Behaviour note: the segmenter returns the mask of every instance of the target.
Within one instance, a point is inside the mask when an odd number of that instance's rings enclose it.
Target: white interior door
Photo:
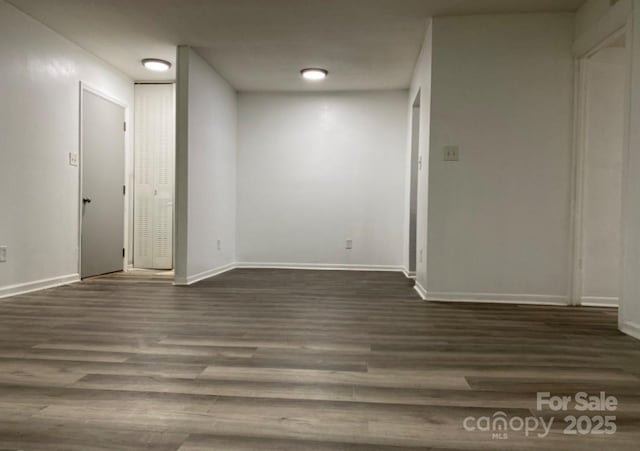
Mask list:
[[[81,241],[81,274],[83,278],[123,270],[124,222],[124,165],[125,133],[124,128],[125,108],[87,90],[83,90],[82,103],[82,218]]]
[[[134,230],[134,266],[139,268],[162,269],[171,269],[173,265],[173,216],[175,142],[174,135],[175,125],[174,84],[138,84],[135,88],[135,155]]]

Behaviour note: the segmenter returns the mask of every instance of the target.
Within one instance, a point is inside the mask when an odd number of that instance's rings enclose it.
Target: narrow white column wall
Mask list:
[[[217,274],[232,267],[236,252],[236,147],[237,103],[235,90],[210,66],[195,52],[188,47],[179,47],[178,52],[177,118],[177,151],[176,210],[177,217],[176,232],[176,284],[189,284]]]
[[[0,296],[46,287],[78,279],[79,199],[79,167],[69,165],[69,153],[79,153],[80,81],[87,82],[92,88],[129,105],[128,116],[132,118],[133,102],[133,81],[123,74],[5,2],[0,0],[0,97],[2,104],[0,111],[0,207],[0,246],[8,246],[7,263],[0,263]],[[127,162],[131,160],[133,142],[133,127],[128,128],[126,140]],[[129,186],[132,179],[130,165],[125,169]]]

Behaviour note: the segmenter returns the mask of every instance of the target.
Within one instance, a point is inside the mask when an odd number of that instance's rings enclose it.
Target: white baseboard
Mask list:
[[[68,275],[34,281],[25,283],[2,287],[0,287],[0,299],[19,295],[41,290],[74,283],[80,281],[80,277],[78,273]]]
[[[305,270],[347,271],[368,271],[391,272],[403,272],[404,268],[400,266],[365,265],[333,264],[320,264],[282,263],[266,263],[244,262],[240,262],[235,264],[237,268],[252,269],[282,269]]]
[[[368,271],[391,272],[403,272],[403,268],[394,266],[366,265],[317,264],[273,263],[238,262],[240,263],[232,263],[185,278],[176,277],[174,285],[183,286],[191,285],[202,280],[216,276],[234,269],[281,269],[304,270],[346,271]]]
[[[620,324],[619,328],[622,332],[636,339],[640,340],[640,324],[637,324],[629,321],[625,322],[624,321]]]
[[[416,272],[414,271],[408,271],[405,267],[402,271],[406,278],[411,279],[415,279],[416,277]]]
[[[568,306],[568,297],[564,296],[529,294],[507,294],[485,293],[468,293],[446,292],[426,292],[426,299],[430,301],[470,303],[488,303],[511,304],[538,305],[549,305]]]
[[[229,263],[229,264],[216,268],[190,276],[186,278],[178,277],[175,278],[174,285],[183,286],[187,286],[212,277],[216,276],[234,269],[238,266],[234,263]]]
[[[414,287],[414,289],[422,299],[423,300],[427,300],[427,292],[425,288],[416,280]]]
[[[537,305],[555,305],[564,306],[568,305],[568,299],[564,296],[534,295],[528,294],[508,294],[476,293],[432,292],[427,291],[420,283],[416,281],[413,289],[418,293],[423,300],[438,302],[467,303],[485,303]]]
[[[619,298],[615,297],[601,297],[583,296],[580,301],[580,306],[593,307],[619,307]]]

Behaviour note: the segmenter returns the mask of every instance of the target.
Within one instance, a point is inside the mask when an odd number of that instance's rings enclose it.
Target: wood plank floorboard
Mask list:
[[[93,278],[80,283],[0,300],[0,450],[45,451],[194,451],[217,450],[227,451],[522,450],[640,450],[640,342],[618,332],[616,309],[510,305],[429,303],[419,300],[409,280],[397,273],[237,269],[187,288],[172,286],[170,272],[138,271]],[[614,435],[564,435],[564,416],[586,414],[571,408],[566,412],[537,411],[536,392],[570,396],[579,391],[617,396],[619,405],[615,412],[617,431]],[[510,430],[506,439],[497,440],[490,431],[465,431],[464,418],[492,416],[501,411],[510,418],[532,416],[555,420],[547,437]]]

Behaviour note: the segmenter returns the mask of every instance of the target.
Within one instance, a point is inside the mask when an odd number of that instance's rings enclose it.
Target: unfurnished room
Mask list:
[[[214,451],[640,450],[640,0],[0,0],[0,451]]]

